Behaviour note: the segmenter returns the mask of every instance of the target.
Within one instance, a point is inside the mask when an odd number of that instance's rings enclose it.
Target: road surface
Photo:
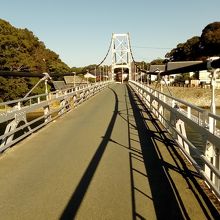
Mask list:
[[[0,156],[0,219],[7,220],[26,220],[83,219],[110,219],[114,220],[145,219],[215,219],[218,214],[201,189],[198,183],[200,179],[192,168],[188,169],[181,154],[167,133],[141,104],[138,99],[126,85],[114,84],[67,114],[63,116],[21,142]]]

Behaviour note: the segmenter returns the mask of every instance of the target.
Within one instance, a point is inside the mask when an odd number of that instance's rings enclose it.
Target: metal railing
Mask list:
[[[220,124],[220,116],[210,113],[206,110],[184,101],[165,94],[146,85],[144,85],[134,81],[129,81],[129,84],[146,106],[159,120],[174,138],[183,153],[194,166],[204,179],[207,184],[220,200],[220,133],[217,124]],[[188,137],[190,132],[187,132],[187,130],[193,131],[200,141],[199,149],[193,142],[193,138]]]
[[[108,81],[99,83],[91,84],[78,87],[74,87],[45,94],[38,95],[11,101],[0,103],[0,152],[4,151],[4,150],[18,142],[55,119],[60,116],[69,111],[89,98],[99,92],[103,89],[111,82]]]

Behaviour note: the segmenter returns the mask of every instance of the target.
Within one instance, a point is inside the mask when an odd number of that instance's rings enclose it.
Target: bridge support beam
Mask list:
[[[128,77],[128,79],[131,79],[131,53],[130,44],[129,35],[128,33],[126,34],[113,34],[112,39],[112,75],[114,76],[116,68],[117,69],[119,69],[118,72],[121,72],[121,80],[119,81],[123,82],[124,79]]]

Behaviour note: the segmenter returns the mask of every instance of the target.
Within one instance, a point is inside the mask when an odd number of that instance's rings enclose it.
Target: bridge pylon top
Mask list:
[[[129,73],[129,77],[130,79],[131,69],[131,49],[130,44],[129,33],[117,34],[113,33],[112,38],[112,71],[113,73],[115,69],[119,68],[128,69]]]

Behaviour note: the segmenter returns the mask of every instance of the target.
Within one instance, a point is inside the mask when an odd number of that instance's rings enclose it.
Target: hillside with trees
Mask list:
[[[62,62],[57,54],[49,49],[46,48],[43,42],[40,41],[32,32],[25,28],[25,29],[16,28],[11,25],[6,21],[0,19],[0,70],[16,71],[37,72],[43,72],[47,71],[52,72],[66,72],[71,70],[66,64]]]
[[[186,41],[185,43],[181,43],[177,45],[177,47],[173,49],[168,53],[167,53],[165,57],[169,59],[171,61],[179,61],[200,60],[204,60],[212,56],[220,56],[220,22],[215,22],[208,24],[202,31],[201,36],[194,36]]]
[[[27,29],[22,29],[14,27],[8,22],[4,20],[0,19],[0,71],[17,71],[28,72],[35,73],[33,72],[41,73],[45,72],[54,73],[61,73],[70,72],[70,68],[58,57],[60,56],[46,47],[43,42],[38,39],[32,32]],[[39,80],[32,78],[15,78],[11,79],[0,77],[0,101],[4,101],[23,97],[33,86]],[[43,84],[32,93],[33,94],[43,93]]]

